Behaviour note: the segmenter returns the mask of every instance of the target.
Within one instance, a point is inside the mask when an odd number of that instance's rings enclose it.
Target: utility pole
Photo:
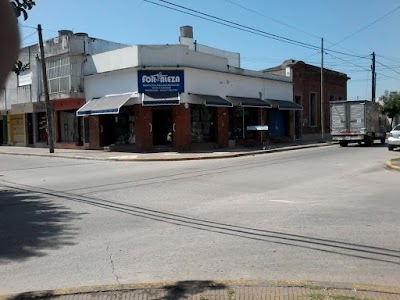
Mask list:
[[[323,74],[324,66],[324,41],[322,37],[321,39],[321,79],[320,81],[321,85],[320,93],[321,105],[320,110],[321,118],[320,116],[321,124],[321,133],[322,141],[325,141],[325,134],[324,107],[324,88],[323,90],[324,78]]]
[[[372,55],[372,67],[371,65],[372,73],[372,102],[375,102],[376,94],[376,80],[375,63],[375,52],[373,52]]]
[[[41,60],[42,76],[44,90],[45,98],[46,113],[47,125],[48,140],[49,146],[49,151],[50,153],[54,153],[54,140],[53,123],[54,125],[52,111],[50,103],[49,94],[47,74],[46,69],[44,49],[43,44],[42,29],[40,23],[38,26],[39,44],[41,56]]]

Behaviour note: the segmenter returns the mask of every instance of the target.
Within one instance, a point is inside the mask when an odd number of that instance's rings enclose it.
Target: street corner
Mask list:
[[[389,169],[397,171],[400,171],[400,158],[396,158],[388,160],[385,164],[385,166]]]

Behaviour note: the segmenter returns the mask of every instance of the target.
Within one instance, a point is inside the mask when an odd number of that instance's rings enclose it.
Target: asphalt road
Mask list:
[[[21,156],[0,155],[0,294],[38,290],[93,285],[180,280],[310,280],[400,286],[400,173],[384,169],[384,162],[400,152],[391,153],[384,147],[347,147],[332,146],[320,148],[228,159],[172,162],[107,162]]]

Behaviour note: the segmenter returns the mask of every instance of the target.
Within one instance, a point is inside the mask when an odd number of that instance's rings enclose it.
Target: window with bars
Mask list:
[[[70,90],[71,82],[71,70],[70,57],[64,57],[60,58],[48,59],[46,63],[46,67],[49,86],[49,93],[65,92]]]

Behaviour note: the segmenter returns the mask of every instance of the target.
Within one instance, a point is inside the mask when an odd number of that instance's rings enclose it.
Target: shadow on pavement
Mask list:
[[[219,290],[227,288],[227,286],[223,284],[217,283],[213,281],[179,281],[172,285],[166,286],[164,288],[165,295],[160,298],[155,298],[158,300],[186,299],[187,299],[194,295],[200,294],[205,291],[212,291]],[[206,299],[206,296],[203,297]]]
[[[214,294],[217,291],[227,289],[226,294],[228,295],[228,299],[233,290],[229,289],[227,285],[211,281],[180,281],[170,285],[154,288],[155,287],[141,289],[139,288],[127,289],[121,286],[121,290],[117,289],[108,291],[82,292],[73,293],[70,295],[61,295],[56,292],[50,290],[41,292],[29,292],[8,296],[7,300],[43,299],[74,299],[78,300],[83,299],[147,299],[164,300],[187,299],[192,299],[192,296],[199,295],[200,299],[211,299],[207,296]],[[132,293],[132,296],[127,294]]]
[[[58,248],[68,245],[73,245],[72,239],[76,230],[70,226],[71,222],[78,218],[78,214],[72,212],[67,208],[52,202],[50,197],[27,190],[23,191],[0,185],[0,263],[6,263],[13,260],[21,261],[30,257],[45,256],[44,250]]]
[[[25,185],[24,188],[18,188],[21,192],[36,189],[38,194],[54,197],[61,199],[98,207],[126,214],[137,217],[149,219],[154,221],[161,222],[214,233],[263,242],[289,246],[327,253],[387,263],[391,264],[400,265],[400,250],[381,247],[337,240],[296,234],[242,226],[187,216],[176,213],[172,213],[149,208],[121,203],[98,198],[62,192],[40,188],[40,189]]]

